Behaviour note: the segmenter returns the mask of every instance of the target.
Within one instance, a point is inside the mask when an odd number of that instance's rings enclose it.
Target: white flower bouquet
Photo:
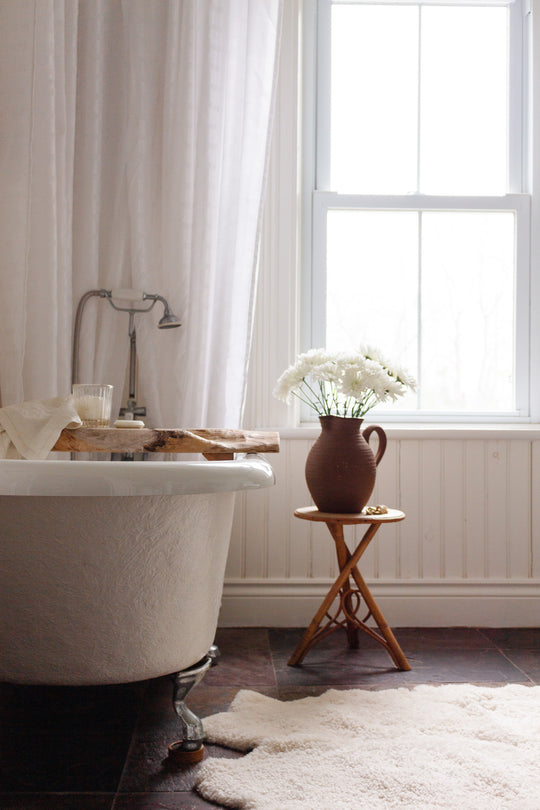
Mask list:
[[[415,390],[416,382],[405,370],[392,366],[374,348],[366,346],[355,352],[329,352],[323,349],[313,349],[298,356],[296,360],[279,378],[273,393],[276,398],[288,402],[295,396],[310,407],[320,416],[334,415],[344,417],[361,418],[379,402],[394,401],[405,394],[408,389]]]

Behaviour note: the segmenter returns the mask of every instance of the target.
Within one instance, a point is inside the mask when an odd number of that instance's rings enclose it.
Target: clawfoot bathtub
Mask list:
[[[218,618],[236,490],[271,486],[275,480],[271,467],[261,456],[249,455],[230,461],[167,461],[145,462],[0,460],[0,680],[26,684],[96,685],[136,681],[189,670],[195,683],[214,656],[211,650]],[[190,676],[177,675],[175,703],[182,704]],[[182,721],[184,706],[175,706]]]

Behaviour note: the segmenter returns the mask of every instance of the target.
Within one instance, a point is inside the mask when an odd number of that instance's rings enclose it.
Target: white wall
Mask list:
[[[394,626],[534,626],[540,624],[540,425],[474,427],[390,426],[388,450],[379,467],[376,489],[370,502],[402,508],[408,516],[398,525],[382,527],[362,561],[362,569],[388,621]],[[336,574],[334,544],[325,526],[293,518],[294,509],[310,503],[304,477],[305,459],[318,429],[296,427],[296,414],[272,398],[273,383],[298,352],[299,272],[301,261],[299,221],[300,181],[298,87],[299,0],[285,3],[285,26],[273,148],[261,249],[259,294],[245,426],[278,429],[282,437],[281,454],[269,457],[277,474],[277,484],[273,489],[238,495],[220,621],[223,626],[246,625],[291,626],[307,624]],[[538,299],[538,245],[533,243],[533,294]],[[533,305],[533,347],[540,342],[539,328]],[[347,535],[352,542],[362,534],[360,526]],[[532,216],[540,220],[535,202]],[[303,117],[313,115],[304,105]],[[538,350],[532,360],[538,365]]]

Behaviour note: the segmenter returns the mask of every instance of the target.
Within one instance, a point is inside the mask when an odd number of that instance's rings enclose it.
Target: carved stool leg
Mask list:
[[[384,639],[384,643],[379,639],[392,658],[398,669],[409,672],[411,668],[401,648],[372,595],[366,583],[356,566],[352,569],[352,575],[361,594],[370,612],[378,626]]]
[[[336,544],[340,549],[340,553],[346,560],[341,571],[315,615],[289,660],[287,665],[294,666],[300,664],[308,650],[322,637],[340,626],[332,620],[323,631],[318,628],[338,594],[348,581],[354,567],[364,552],[377,530],[378,525],[370,525],[361,542],[351,556],[343,540],[342,528],[334,522],[329,522],[328,526],[333,536],[333,527],[336,526]]]
[[[288,666],[295,666],[301,662],[310,648],[318,639],[317,632],[321,622],[334,601],[348,575],[346,576],[340,576],[336,581],[328,593],[304,634],[300,642],[291,656],[288,662]]]
[[[343,609],[346,614],[346,628],[348,641],[350,649],[358,649],[359,645],[358,630],[356,623],[351,618],[351,612],[353,613],[350,597],[349,581],[347,580],[341,590],[341,596]],[[340,572],[344,569],[350,556],[344,539],[344,533],[342,524],[328,521],[327,525],[332,535],[336,545],[336,553]]]

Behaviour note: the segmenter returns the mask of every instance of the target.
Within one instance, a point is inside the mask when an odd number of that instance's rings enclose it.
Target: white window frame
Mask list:
[[[326,224],[328,211],[336,209],[364,210],[461,211],[509,211],[515,213],[516,233],[515,367],[516,409],[510,412],[479,413],[411,411],[372,411],[369,416],[385,422],[532,422],[530,387],[531,202],[530,187],[528,103],[529,95],[529,38],[530,10],[527,0],[472,0],[477,5],[509,5],[510,19],[509,79],[510,83],[509,138],[508,193],[500,196],[436,196],[420,194],[394,195],[373,195],[343,194],[331,190],[329,181],[330,99],[330,11],[332,3],[350,2],[392,4],[392,0],[314,0],[304,8],[304,97],[303,117],[304,121],[304,210],[301,349],[324,345],[326,308]],[[461,4],[460,0],[400,0],[414,5]],[[301,414],[302,421],[313,421],[313,415],[307,412]]]

